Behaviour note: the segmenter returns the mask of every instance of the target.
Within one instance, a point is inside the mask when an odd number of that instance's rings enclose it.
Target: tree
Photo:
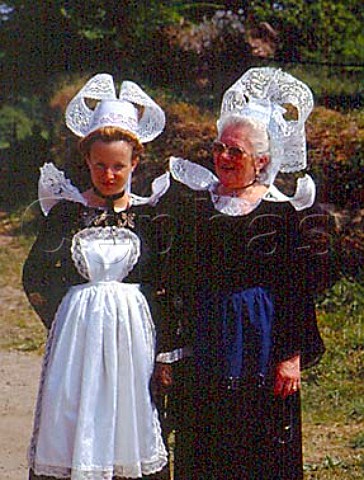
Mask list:
[[[252,23],[267,22],[280,33],[281,46],[280,53],[282,59],[291,60],[307,60],[331,63],[350,63],[363,64],[364,56],[364,37],[362,29],[363,21],[363,14],[362,3],[358,0],[345,1],[341,0],[252,0],[247,3],[248,21]]]
[[[0,5],[0,55],[3,87],[2,94],[7,97],[31,84],[31,89],[41,91],[48,78],[62,72],[87,71],[107,68],[112,74],[116,70],[128,71],[137,64],[140,70],[150,57],[158,54],[158,50],[154,47],[154,41],[161,42],[159,37],[161,28],[169,24],[181,22],[184,15],[192,16],[198,12],[216,8],[220,5],[213,2],[188,2],[160,0],[141,1],[129,0],[89,0],[86,5],[83,0],[9,0]]]
[[[212,18],[217,9],[230,10],[245,18],[245,31],[265,23],[278,33],[278,60],[286,60],[363,63],[364,39],[361,26],[363,22],[363,11],[360,0],[264,0],[200,1],[160,0],[139,1],[133,0],[89,0],[86,5],[83,0],[7,0],[0,5],[0,99],[8,99],[20,93],[34,92],[45,95],[51,78],[63,73],[82,72],[92,73],[101,69],[124,76],[132,76],[136,81],[145,80],[137,76],[148,72],[153,82],[163,78],[160,67],[172,70],[180,67],[178,48],[171,56],[170,39],[166,33],[171,25],[176,30],[190,24],[200,24]],[[172,77],[167,73],[164,78],[167,83]]]

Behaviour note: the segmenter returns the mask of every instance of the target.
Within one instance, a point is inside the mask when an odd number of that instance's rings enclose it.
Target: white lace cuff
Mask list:
[[[169,364],[174,363],[181,360],[185,358],[192,357],[193,355],[193,350],[191,346],[187,346],[182,348],[176,349],[170,352],[166,352],[160,353],[157,355],[156,360],[157,362]]]

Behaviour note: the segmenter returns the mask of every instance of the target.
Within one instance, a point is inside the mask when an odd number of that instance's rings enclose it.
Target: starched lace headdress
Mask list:
[[[224,93],[222,103],[220,117],[217,123],[218,134],[222,132],[230,118],[235,117],[253,119],[259,122],[265,126],[269,135],[269,147],[270,161],[263,171],[259,173],[259,182],[270,186],[263,197],[264,200],[274,202],[290,202],[296,210],[303,210],[312,206],[315,200],[316,188],[313,179],[307,174],[298,179],[295,194],[291,197],[287,197],[273,184],[278,172],[287,173],[295,172],[305,169],[307,165],[305,127],[305,122],[313,107],[313,96],[311,91],[306,85],[289,74],[274,68],[264,67],[250,69]],[[259,203],[247,205],[246,200],[238,198],[217,198],[215,193],[219,180],[213,173],[201,166],[180,158],[170,157],[170,171],[174,179],[187,185],[194,190],[208,190],[216,209],[229,215],[244,215],[254,210]],[[297,110],[297,120],[290,120],[284,118],[286,104],[292,104]]]
[[[222,102],[220,117],[217,123],[218,132],[230,116],[253,118],[266,126],[270,139],[270,161],[265,173],[264,183],[272,184],[278,172],[287,173],[297,172],[306,168],[307,164],[305,129],[305,122],[314,105],[312,93],[308,86],[291,75],[279,69],[268,67],[254,68],[249,70],[225,92]],[[284,106],[288,104],[293,105],[297,110],[297,119],[289,120],[284,117],[286,110]]]
[[[137,137],[142,144],[153,140],[163,131],[165,124],[165,115],[162,109],[136,84],[130,81],[123,81],[118,98],[113,79],[110,74],[98,74],[91,78],[71,101],[67,107],[65,117],[68,128],[79,137],[84,137],[101,127],[114,126],[131,133]],[[93,110],[87,104],[87,99],[99,102]]]

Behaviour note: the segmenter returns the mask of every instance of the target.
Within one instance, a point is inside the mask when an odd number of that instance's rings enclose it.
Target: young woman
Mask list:
[[[81,194],[51,163],[42,168],[39,186],[41,207],[46,216],[37,239],[24,265],[23,284],[30,301],[50,331],[47,341],[32,438],[29,453],[30,478],[66,478],[74,480],[110,480],[114,478],[140,478],[161,472],[167,464],[167,454],[162,438],[158,414],[150,393],[150,382],[154,367],[156,336],[150,303],[156,298],[159,286],[159,256],[157,235],[152,220],[153,206],[168,187],[168,176],[161,177],[150,198],[137,197],[128,191],[131,174],[136,167],[143,143],[152,140],[162,132],[165,123],[163,110],[134,83],[124,81],[117,99],[112,78],[102,73],[91,79],[69,104],[66,113],[66,125],[81,138],[80,147],[90,176],[91,188]],[[99,101],[94,111],[86,105],[87,98]]]

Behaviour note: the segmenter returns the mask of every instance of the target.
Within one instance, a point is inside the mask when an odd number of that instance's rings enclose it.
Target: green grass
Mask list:
[[[346,461],[339,458],[333,458],[327,455],[321,463],[307,466],[305,466],[305,480],[352,480],[356,479],[361,480],[363,479],[363,460],[358,456],[349,463]]]
[[[318,306],[320,329],[326,345],[327,351],[319,365],[303,374],[303,424],[305,460],[305,479],[338,480],[360,479],[364,478],[364,366],[364,291],[360,283],[343,279],[332,288]]]

